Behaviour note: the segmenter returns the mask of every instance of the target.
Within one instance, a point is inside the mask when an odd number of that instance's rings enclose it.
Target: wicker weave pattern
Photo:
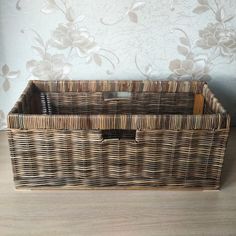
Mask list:
[[[57,82],[35,81],[30,83],[8,117],[9,129],[8,133],[13,170],[16,187],[32,188],[37,187],[61,187],[65,186],[82,188],[151,187],[199,187],[211,189],[219,188],[221,172],[229,130],[230,118],[222,106],[204,83],[184,81],[180,82],[132,81],[63,81]],[[114,100],[104,101],[103,91],[132,91],[131,100]],[[192,115],[194,93],[202,93],[205,98],[205,107],[203,115]]]
[[[100,131],[47,131],[43,130],[37,131],[17,131],[9,132],[9,141],[11,145],[11,149],[12,163],[14,167],[14,176],[17,186],[27,186],[32,187],[36,186],[59,185],[106,186],[140,186],[144,185],[157,186],[175,185],[186,186],[200,186],[219,187],[219,179],[224,155],[228,132],[214,131],[176,131],[172,130],[144,131],[137,131],[135,140],[103,140],[102,136]]]

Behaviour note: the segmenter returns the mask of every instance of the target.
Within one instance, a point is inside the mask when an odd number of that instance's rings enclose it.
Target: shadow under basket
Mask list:
[[[148,81],[29,81],[28,85],[8,116],[8,137],[15,184],[16,188],[83,189],[124,189],[183,188],[218,189],[220,185],[220,178],[230,126],[230,117],[211,91],[206,83],[197,81]]]

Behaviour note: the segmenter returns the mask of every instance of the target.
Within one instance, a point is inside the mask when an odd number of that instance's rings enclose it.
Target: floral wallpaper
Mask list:
[[[208,81],[214,91],[232,115],[234,124],[236,123],[236,0],[230,0],[34,0],[0,0],[1,5],[0,14],[0,129],[5,129],[7,114],[24,88],[29,79],[49,80],[76,79],[170,79],[178,80],[189,79]]]

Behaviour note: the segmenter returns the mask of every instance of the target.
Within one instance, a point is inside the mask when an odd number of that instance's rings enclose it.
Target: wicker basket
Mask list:
[[[30,81],[20,98],[8,116],[8,132],[11,158],[16,188],[82,188],[131,189],[169,187],[180,188],[197,187],[195,188],[217,189],[220,185],[220,178],[230,126],[230,117],[209,89],[207,83],[196,81],[148,81]]]

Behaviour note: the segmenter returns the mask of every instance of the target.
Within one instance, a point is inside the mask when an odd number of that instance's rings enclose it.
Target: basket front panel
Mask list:
[[[91,188],[98,187],[158,187],[165,186],[194,187],[215,188],[219,187],[220,176],[228,134],[227,130],[210,131],[204,130],[184,130],[180,131],[172,130],[141,130],[137,131],[135,140],[129,139],[111,139],[103,140],[103,138],[101,130],[76,130],[72,131],[58,130],[9,130],[9,140],[14,177],[16,187],[24,187],[28,188],[41,187],[58,187],[69,186]]]

